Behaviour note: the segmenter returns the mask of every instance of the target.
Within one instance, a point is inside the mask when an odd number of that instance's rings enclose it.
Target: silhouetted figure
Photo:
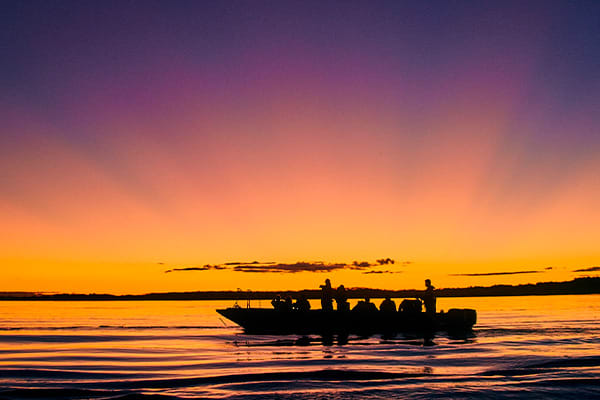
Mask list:
[[[337,310],[340,311],[349,311],[350,308],[346,291],[344,285],[340,285],[337,289],[335,294],[335,298],[337,306]]]
[[[284,300],[282,309],[285,311],[292,311],[293,305],[292,299],[290,295],[287,295]]]
[[[293,305],[293,309],[300,311],[306,311],[310,310],[310,306],[311,307],[309,302],[304,295],[300,294],[299,294],[296,301]]]
[[[394,301],[388,296],[382,301],[379,308],[381,312],[396,312],[396,305]]]
[[[280,295],[276,295],[276,296],[271,302],[275,310],[281,311],[282,310],[284,306],[284,302],[281,297]]]
[[[330,280],[326,278],[325,285],[320,285],[321,291],[321,302],[322,310],[327,311],[333,311],[333,291]]]
[[[377,308],[375,304],[370,302],[370,297],[369,299],[368,297],[363,300],[358,302],[356,306],[352,309],[352,311],[361,312],[378,312]]]
[[[401,302],[399,309],[400,312],[407,313],[421,313],[422,309],[422,304],[421,300],[417,299],[406,299]]]
[[[430,315],[435,315],[436,311],[436,297],[434,292],[435,288],[432,285],[430,279],[425,280],[426,289],[424,293],[421,297],[424,303],[425,308],[425,312]]]

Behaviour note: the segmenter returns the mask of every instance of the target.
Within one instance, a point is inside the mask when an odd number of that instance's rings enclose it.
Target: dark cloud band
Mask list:
[[[174,268],[165,271],[165,273],[185,271],[230,270],[238,272],[257,273],[286,273],[309,272],[321,273],[344,269],[357,270],[369,270],[362,273],[376,274],[395,273],[402,271],[378,270],[371,268],[395,264],[394,260],[390,258],[382,258],[373,263],[366,261],[355,261],[349,264],[345,263],[303,262],[291,263],[261,262],[257,261],[245,262],[227,262],[222,264],[212,265],[205,265],[196,267]],[[405,266],[413,263],[409,261],[404,261],[399,263],[400,266]]]
[[[592,267],[577,269],[572,272],[593,272],[600,271],[600,266],[592,266]]]
[[[508,275],[529,274],[541,273],[545,271],[531,270],[527,270],[525,271],[511,271],[507,272],[505,271],[501,272],[479,273],[454,274],[450,274],[450,276],[471,276],[475,277],[478,276],[491,276]]]

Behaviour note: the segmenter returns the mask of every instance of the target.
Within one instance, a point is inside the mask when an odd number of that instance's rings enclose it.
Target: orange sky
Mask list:
[[[16,40],[7,45],[10,70],[2,77],[0,155],[0,291],[36,291],[134,293],[164,291],[316,288],[327,276],[337,285],[398,289],[422,287],[425,277],[442,287],[563,280],[599,273],[578,270],[600,265],[598,240],[600,184],[599,85],[596,53],[585,50],[598,35],[595,21],[556,19],[554,10],[504,9],[443,10],[393,9],[366,3],[360,7],[307,13],[276,8],[261,11],[261,20],[247,17],[255,10],[196,6],[195,12],[164,14],[116,7],[90,22],[86,6],[74,7],[71,14],[46,18],[45,8],[25,9],[9,23]],[[164,273],[170,269],[246,261],[350,263],[390,257],[397,263],[367,270],[341,269],[326,273],[236,272],[231,269]],[[135,15],[133,23],[113,16]],[[471,276],[465,275],[526,272],[522,274]]]
[[[159,142],[140,137],[116,144],[114,152],[127,161],[134,184],[116,178],[104,168],[63,143],[36,136],[29,140],[42,145],[26,164],[18,161],[28,149],[15,152],[12,175],[19,201],[4,197],[0,207],[3,222],[0,249],[4,277],[2,290],[133,293],[181,290],[311,288],[329,276],[336,284],[389,288],[418,288],[428,276],[440,287],[569,279],[583,275],[572,270],[597,265],[599,254],[596,232],[600,216],[595,200],[600,193],[600,159],[582,161],[565,180],[539,190],[526,185],[514,187],[488,180],[496,161],[497,142],[492,134],[477,136],[479,131],[494,132],[498,121],[454,122],[454,126],[446,125],[429,141],[413,144],[410,150],[389,149],[385,136],[375,143],[357,127],[355,139],[360,146],[330,137],[352,134],[348,125],[318,135],[317,125],[308,120],[276,127],[278,132],[287,131],[295,140],[261,145],[259,153],[242,145],[208,161],[214,166],[214,177],[193,165],[206,161],[193,155],[202,146],[191,129],[177,149],[166,153]],[[393,274],[365,274],[361,271],[337,271],[330,273],[250,273],[227,271],[193,271],[164,274],[165,269],[254,260],[293,263],[299,261],[347,262],[375,260],[382,257],[394,258]],[[477,277],[451,276],[455,274],[521,271],[541,270],[536,274]],[[278,155],[272,155],[269,144],[277,148]],[[127,127],[108,128],[126,131]]]

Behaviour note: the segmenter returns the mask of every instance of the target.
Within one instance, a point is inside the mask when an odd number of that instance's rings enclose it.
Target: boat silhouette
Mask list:
[[[366,312],[356,311],[333,311],[319,309],[311,310],[282,310],[233,306],[225,309],[217,309],[218,313],[242,327],[245,333],[279,335],[298,334],[302,335],[313,334],[357,334],[361,335],[380,334],[388,334],[412,332],[425,332],[429,333],[442,332],[469,332],[477,321],[477,312],[472,309],[451,309],[446,312],[431,314],[423,312],[384,312],[379,310]]]

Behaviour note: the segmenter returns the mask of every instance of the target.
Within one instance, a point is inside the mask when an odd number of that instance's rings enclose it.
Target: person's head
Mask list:
[[[390,296],[386,296],[385,299],[385,300],[390,301],[391,301],[391,300]]]
[[[326,285],[329,286],[331,285],[330,279],[326,279],[325,282]]]
[[[370,302],[370,298],[369,297],[365,297],[365,301],[364,299],[365,303],[369,303]]]
[[[426,287],[431,287],[431,281],[430,279],[426,279],[425,282]]]
[[[344,285],[340,285],[337,289],[337,290],[342,291],[346,290],[345,289]]]

